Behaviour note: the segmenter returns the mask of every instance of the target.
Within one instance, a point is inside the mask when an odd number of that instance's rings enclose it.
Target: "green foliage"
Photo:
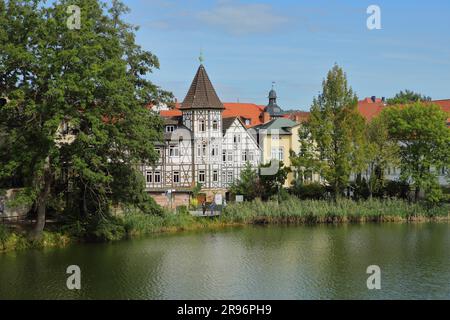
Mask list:
[[[311,114],[307,128],[309,132],[307,132],[316,144],[316,153],[319,155],[321,171],[319,172],[329,183],[333,188],[335,197],[341,195],[343,190],[348,184],[349,177],[351,172],[361,170],[364,166],[364,136],[365,122],[363,117],[359,113],[357,109],[357,97],[348,86],[345,72],[339,66],[335,65],[329,72],[326,79],[323,82],[323,91],[318,97],[314,99],[311,109]]]
[[[366,136],[365,155],[371,175],[367,185],[369,194],[372,195],[380,195],[381,190],[385,187],[385,171],[389,165],[395,167],[399,165],[399,147],[397,142],[389,138],[389,132],[386,119],[382,116],[378,116],[370,121],[366,127]]]
[[[438,184],[436,168],[444,167],[448,167],[450,163],[450,132],[446,126],[447,115],[437,105],[427,104],[418,102],[410,105],[386,108],[382,113],[387,125],[389,131],[389,135],[392,140],[399,144],[401,164],[401,177],[403,181],[410,181],[415,190],[417,201],[420,191],[431,192],[436,194],[434,190],[438,188]]]
[[[313,199],[317,200],[324,199],[326,194],[326,188],[322,185],[319,183],[305,183],[307,184],[301,183],[296,181],[291,189],[291,192],[296,196],[301,199]]]
[[[340,198],[336,201],[312,200],[301,200],[295,197],[292,197],[282,202],[275,201],[263,202],[258,199],[252,202],[237,203],[227,206],[221,218],[225,221],[230,221],[250,224],[267,223],[335,223],[358,222],[371,222],[406,221],[439,217],[444,218],[448,217],[449,206],[445,206],[429,208],[417,203],[409,203],[402,200],[388,199],[384,200],[374,199],[363,201],[354,201]]]
[[[408,183],[404,181],[388,181],[385,186],[384,189],[384,194],[386,194],[386,196],[391,198],[406,199],[408,198],[408,194],[410,190],[410,187]]]
[[[90,234],[91,240],[98,241],[115,241],[120,240],[124,238],[126,233],[126,230],[121,221],[113,218],[107,219],[100,219],[97,225],[94,226],[92,231]]]
[[[260,174],[259,179],[260,186],[253,187],[261,189],[261,198],[265,200],[269,199],[276,195],[280,195],[280,193],[283,188],[283,186],[287,178],[288,173],[291,171],[290,168],[284,166],[284,164],[281,160],[278,164],[278,169],[276,173],[272,175]],[[261,164],[259,168],[269,168],[272,166],[272,162],[267,164]]]
[[[135,43],[135,28],[123,21],[121,16],[129,10],[119,1],[114,1],[109,5],[98,0],[81,0],[75,1],[82,11],[81,30],[71,30],[67,28],[67,7],[74,1],[62,0],[44,4],[43,0],[10,1],[0,3],[0,79],[2,94],[9,98],[9,103],[0,108],[0,125],[6,134],[0,147],[0,187],[18,185],[25,188],[33,201],[42,209],[64,210],[70,212],[81,212],[83,216],[108,213],[111,202],[129,203],[135,205],[148,203],[138,171],[138,166],[143,163],[154,163],[158,157],[153,144],[162,138],[162,123],[158,115],[147,110],[145,106],[150,102],[169,101],[172,96],[151,83],[146,76],[159,66],[158,58]],[[71,143],[65,143],[60,137],[63,123],[68,125],[68,132],[75,140]]]
[[[387,99],[387,104],[389,105],[393,105],[406,104],[425,101],[432,101],[431,97],[420,94],[409,90],[404,90],[406,91],[401,91],[394,96],[393,98]]]
[[[253,169],[252,165],[248,161],[245,166],[241,171],[240,176],[238,180],[234,182],[230,188],[230,192],[235,195],[243,195],[245,200],[249,201],[255,199],[256,197],[260,197],[262,192],[257,170]]]

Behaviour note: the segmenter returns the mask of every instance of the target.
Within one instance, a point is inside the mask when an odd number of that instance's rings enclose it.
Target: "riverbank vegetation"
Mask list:
[[[379,117],[367,124],[358,111],[357,97],[348,84],[345,72],[337,64],[331,69],[323,83],[323,92],[313,101],[309,120],[301,125],[299,150],[290,150],[291,167],[286,167],[280,162],[278,171],[270,175],[262,175],[259,169],[273,167],[266,163],[257,169],[248,165],[230,188],[232,194],[243,195],[246,202],[228,205],[219,218],[197,218],[190,215],[186,208],[178,208],[176,213],[160,208],[146,192],[141,166],[155,164],[160,156],[154,144],[163,140],[163,122],[157,114],[148,110],[148,104],[170,103],[172,96],[148,80],[147,75],[160,66],[157,57],[141,48],[135,41],[135,29],[121,19],[128,9],[119,1],[81,0],[76,3],[82,12],[89,12],[76,32],[67,27],[66,14],[70,1],[62,0],[45,4],[43,0],[24,1],[12,0],[0,5],[0,44],[4,50],[0,53],[2,86],[0,112],[0,197],[7,190],[16,189],[20,192],[8,206],[23,205],[31,208],[25,225],[0,226],[0,251],[29,248],[63,246],[72,241],[113,241],[135,236],[157,233],[259,223],[332,223],[434,220],[448,219],[448,196],[439,185],[438,171],[448,176],[450,164],[450,131],[446,125],[447,115],[424,96],[407,91],[395,96]],[[385,173],[391,167],[397,167],[401,172],[399,181],[389,181]],[[291,172],[296,176],[294,184],[284,189],[286,178]],[[198,186],[192,189],[192,205],[196,206]],[[29,21],[23,25],[16,21]],[[314,182],[313,176],[321,178]]]
[[[137,209],[125,210],[122,214],[104,219],[98,222],[95,227],[90,223],[78,221],[70,224],[61,224],[49,226],[49,231],[45,231],[39,241],[30,241],[24,232],[13,231],[4,226],[0,226],[0,252],[33,248],[62,247],[75,242],[99,242],[116,241],[129,238],[161,233],[201,230],[208,230],[226,227],[262,224],[326,224],[400,222],[414,222],[449,221],[450,204],[444,204],[430,208],[419,203],[410,203],[406,201],[397,199],[390,199],[382,200],[376,199],[357,201],[342,199],[338,201],[318,200],[302,200],[294,196],[289,196],[282,201],[273,200],[264,202],[258,199],[247,202],[228,204],[220,217],[196,217],[191,215],[186,208],[180,208],[177,213],[165,211],[158,215],[152,214],[146,214]]]

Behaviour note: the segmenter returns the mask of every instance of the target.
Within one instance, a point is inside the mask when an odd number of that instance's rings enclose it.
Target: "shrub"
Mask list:
[[[389,197],[393,197],[401,199],[407,199],[410,191],[410,187],[408,183],[399,181],[388,181],[384,189],[385,194]]]
[[[111,218],[104,218],[100,219],[93,229],[89,232],[88,237],[93,240],[100,241],[113,241],[122,239],[126,236],[125,227],[115,218],[109,217]]]
[[[292,193],[301,199],[316,199],[314,200],[324,199],[325,195],[326,192],[325,187],[318,183],[311,183],[309,184],[305,184],[297,185],[292,188]]]

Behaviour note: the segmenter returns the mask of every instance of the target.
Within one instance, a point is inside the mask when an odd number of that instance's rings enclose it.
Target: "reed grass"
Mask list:
[[[356,202],[351,200],[343,199],[336,202],[321,200],[300,200],[294,196],[280,202],[274,201],[263,202],[259,200],[249,202],[228,204],[220,217],[193,217],[185,209],[176,213],[170,212],[165,212],[161,215],[155,215],[145,214],[136,210],[131,210],[122,215],[103,222],[94,230],[88,233],[84,227],[77,225],[66,227],[50,232],[46,231],[40,241],[31,243],[26,238],[25,234],[15,233],[0,225],[0,252],[30,248],[61,247],[73,241],[84,241],[88,240],[105,241],[113,241],[131,237],[148,235],[157,233],[176,232],[189,230],[214,229],[230,226],[254,224],[310,224],[343,223],[388,222],[437,221],[450,221],[449,217],[450,208],[449,204],[429,208],[419,203],[409,203],[405,201],[396,199],[375,199]]]

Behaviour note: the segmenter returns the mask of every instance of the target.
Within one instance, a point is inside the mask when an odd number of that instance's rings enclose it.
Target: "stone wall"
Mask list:
[[[1,201],[0,209],[4,209],[0,211],[0,217],[5,217],[9,218],[14,217],[23,217],[27,215],[27,214],[31,209],[31,205],[23,205],[15,207],[8,205],[9,201],[14,199],[19,191],[21,190],[19,189],[11,189],[7,190],[5,195],[1,196],[0,197],[0,203]]]

